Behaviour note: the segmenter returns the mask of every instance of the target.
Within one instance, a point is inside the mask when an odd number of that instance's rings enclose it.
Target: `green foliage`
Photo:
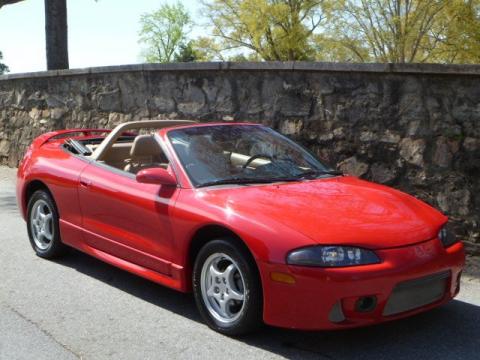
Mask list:
[[[403,63],[407,62],[480,63],[480,0],[276,0],[204,0],[204,13],[211,23],[214,37],[220,39],[215,48],[216,56],[224,59],[226,55],[218,56],[233,49],[247,50],[247,54],[235,54],[236,58],[245,59],[253,54],[260,60],[307,60],[365,62],[384,62]]]
[[[224,61],[226,60],[222,53],[221,45],[217,42],[214,38],[205,36],[201,36],[191,41],[192,47],[193,48],[197,58],[196,61]]]
[[[174,59],[175,62],[193,62],[197,60],[197,56],[192,46],[192,42],[191,41],[185,44],[180,44],[179,47],[178,52],[175,54]]]
[[[408,62],[438,62],[442,63],[461,62],[478,62],[480,54],[480,15],[479,0],[345,0],[338,2],[332,11],[335,21],[328,27],[324,37],[317,39],[318,48],[330,49],[344,61],[403,63]]]
[[[192,40],[187,38],[192,22],[188,13],[180,3],[173,5],[164,5],[157,11],[151,14],[144,14],[141,19],[140,41],[146,45],[145,57],[148,62],[189,61],[257,61],[266,60],[291,61],[308,60],[354,62],[389,62],[396,63],[419,62],[460,63],[480,63],[480,0],[202,0],[204,17],[210,21],[204,28],[211,32],[210,36],[204,35]]]
[[[339,36],[331,36],[328,34],[323,33],[313,37],[316,47],[316,54],[315,59],[319,61],[336,62],[358,62],[369,58],[368,52],[369,52],[368,48],[360,40],[354,39],[349,39]]]
[[[312,40],[312,35],[319,27],[325,17],[323,5],[327,4],[327,0],[212,0],[203,2],[204,8],[204,13],[213,26],[213,35],[221,39],[222,52],[234,49],[246,49],[256,54],[261,60],[311,60],[315,58],[315,45]]]
[[[257,61],[261,61],[257,54],[252,52],[252,53],[247,54],[243,53],[238,53],[228,56],[227,60],[229,61],[236,62]]]
[[[430,31],[438,16],[445,8],[447,1],[441,0],[348,0],[338,7],[337,16],[338,20],[334,29],[334,33],[338,33],[343,44],[361,61],[394,62],[425,62],[431,54]]]
[[[186,44],[186,38],[191,28],[192,22],[189,14],[181,3],[177,3],[172,5],[166,4],[162,5],[158,10],[150,14],[142,14],[140,21],[141,25],[140,36],[140,43],[145,45],[144,55],[146,62],[171,62],[181,49],[181,46]]]
[[[434,62],[461,63],[480,63],[480,0],[453,0],[448,2],[444,10],[433,26],[431,40],[434,46],[434,50],[431,59]]]
[[[5,73],[9,71],[8,67],[4,64],[0,62],[0,70],[0,75]],[[1,51],[0,52],[0,61],[3,59],[3,55]]]

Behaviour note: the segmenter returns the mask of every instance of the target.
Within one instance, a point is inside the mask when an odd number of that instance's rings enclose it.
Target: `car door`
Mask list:
[[[174,245],[170,223],[170,218],[179,189],[175,188],[164,189],[159,185],[138,183],[133,175],[106,165],[93,162],[85,168],[80,177],[79,194],[85,240],[88,245],[114,256],[165,274],[170,274],[170,262]]]

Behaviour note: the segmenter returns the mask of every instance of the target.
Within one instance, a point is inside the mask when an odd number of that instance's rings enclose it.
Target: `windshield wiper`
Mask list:
[[[307,170],[299,174],[297,178],[301,179],[304,178],[311,178],[309,177],[315,178],[319,176],[327,175],[331,175],[338,176],[343,175],[343,171],[333,170]]]
[[[296,181],[310,177],[316,177],[324,175],[334,175],[336,176],[343,175],[343,172],[336,170],[308,170],[296,176],[287,177],[271,178],[249,178],[235,177],[231,178],[219,179],[202,183],[196,186],[197,188],[201,187],[205,187],[218,185],[235,184],[247,184],[264,183],[285,182],[289,182]]]
[[[298,181],[298,178],[290,177],[286,178],[233,178],[219,179],[199,184],[197,187],[204,187],[217,185],[232,184],[245,184],[266,183],[270,183],[288,181]]]

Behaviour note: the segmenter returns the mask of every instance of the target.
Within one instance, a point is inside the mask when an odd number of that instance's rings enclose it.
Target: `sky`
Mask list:
[[[166,0],[98,0],[67,0],[68,25],[69,37],[69,56],[70,68],[81,68],[95,66],[130,64],[142,62],[140,57],[141,47],[138,43],[139,21],[141,14],[151,12],[159,8]],[[5,58],[1,61],[10,68],[10,73],[16,73],[46,70],[45,41],[44,0],[26,0],[18,3],[0,8],[0,50]],[[200,18],[198,0],[180,0],[189,11],[193,19],[198,23]],[[192,33],[192,37],[201,34],[202,27],[197,24]]]

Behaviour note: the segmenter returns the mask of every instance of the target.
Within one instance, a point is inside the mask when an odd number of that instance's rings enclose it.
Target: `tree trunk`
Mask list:
[[[46,42],[47,70],[69,69],[68,50],[68,40],[67,17],[67,11],[66,0],[45,0],[45,20]]]

